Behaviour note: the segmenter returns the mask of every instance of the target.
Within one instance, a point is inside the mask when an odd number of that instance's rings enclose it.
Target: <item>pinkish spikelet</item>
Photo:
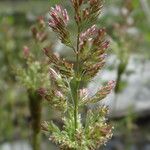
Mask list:
[[[66,26],[69,20],[69,17],[66,9],[64,9],[59,5],[57,5],[53,8],[52,6],[50,13],[51,19],[49,21],[49,25],[53,28],[57,28],[59,24],[62,26]]]
[[[108,85],[111,91],[115,86],[116,84],[116,81],[112,80],[108,82]]]
[[[109,41],[105,41],[102,46],[105,50],[106,49],[109,47],[110,42]]]
[[[108,82],[106,86],[102,87],[99,92],[99,94],[105,96],[110,93],[115,86],[116,82],[113,80],[112,80]]]
[[[69,17],[66,9],[63,9],[60,5],[56,5],[56,6],[51,8],[50,14],[49,25],[51,27],[53,31],[57,33],[58,36],[62,43],[66,44],[66,45],[70,46],[69,43],[70,45],[69,33],[67,27],[69,21]]]
[[[88,94],[88,92],[87,88],[82,88],[84,89],[80,89],[80,97],[83,98],[87,98]]]
[[[38,91],[39,95],[43,97],[45,97],[45,96],[47,92],[48,91],[44,88],[39,88]]]
[[[30,51],[29,47],[28,46],[24,46],[23,49],[23,54],[25,58],[28,58]]]
[[[96,25],[93,25],[93,26],[86,30],[85,32],[81,33],[80,38],[80,42],[82,42],[93,35],[96,34],[97,30],[97,29]]]

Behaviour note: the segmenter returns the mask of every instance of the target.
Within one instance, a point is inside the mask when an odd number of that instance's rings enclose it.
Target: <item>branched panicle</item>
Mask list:
[[[50,137],[49,139],[59,145],[60,149],[65,150],[95,150],[106,143],[112,136],[112,126],[108,123],[106,118],[108,113],[108,107],[104,106],[100,106],[92,110],[91,109],[87,110],[87,114],[85,120],[81,117],[82,111],[78,111],[81,110],[88,105],[97,103],[102,100],[111,92],[115,85],[115,81],[109,81],[106,85],[102,87],[97,91],[95,95],[89,96],[87,87],[86,86],[91,79],[101,70],[105,63],[106,54],[109,43],[105,36],[107,31],[103,28],[100,28],[95,24],[90,27],[86,26],[86,23],[95,21],[100,13],[102,8],[102,0],[71,0],[71,3],[74,9],[74,15],[75,21],[77,28],[75,38],[76,42],[71,41],[70,37],[71,33],[67,28],[69,21],[67,10],[58,5],[51,9],[50,16],[49,25],[52,29],[58,36],[62,43],[69,47],[73,50],[75,58],[75,62],[71,63],[63,58],[57,55],[49,48],[44,48],[44,53],[48,56],[50,65],[49,72],[51,83],[51,89],[40,89],[39,92],[50,104],[53,108],[57,109],[62,112],[62,120],[64,124],[61,130],[58,126],[51,122],[50,123],[44,122],[42,125],[42,129],[46,132],[50,132]],[[75,43],[75,45],[71,44]]]

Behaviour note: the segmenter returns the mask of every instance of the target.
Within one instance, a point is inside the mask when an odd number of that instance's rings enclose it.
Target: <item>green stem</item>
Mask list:
[[[42,149],[40,147],[41,141],[40,143],[41,139],[40,130],[41,114],[42,107],[41,105],[42,99],[36,92],[32,92],[31,90],[28,91],[29,101],[29,106],[31,115],[32,123],[31,121],[32,129],[32,146],[33,150],[38,150]]]
[[[75,131],[78,127],[78,122],[77,124],[78,114],[78,107],[79,95],[78,97],[79,93],[78,92],[79,88],[80,80],[79,81],[80,77],[79,71],[80,69],[79,54],[79,40],[80,32],[80,28],[78,25],[78,29],[77,42],[76,57],[77,68],[76,69],[76,84],[75,82],[76,95],[74,101],[75,102],[74,105],[75,103],[74,108],[74,115],[75,127]]]

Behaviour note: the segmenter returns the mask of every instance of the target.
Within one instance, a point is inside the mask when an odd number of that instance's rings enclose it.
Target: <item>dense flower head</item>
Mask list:
[[[51,8],[50,13],[49,26],[52,28],[54,32],[56,32],[58,36],[62,43],[66,44],[66,45],[68,44],[69,46],[69,33],[67,29],[68,21],[69,21],[69,17],[66,9],[63,9],[60,5],[56,5],[56,6]]]
[[[103,28],[99,28],[95,25],[92,26],[86,30],[80,33],[79,40],[79,47],[80,57],[83,63],[82,64],[82,72],[85,78],[87,78],[87,80],[91,80],[91,78],[92,78],[101,70],[105,63],[105,59],[107,55],[106,52],[107,49],[109,45],[109,41],[105,39],[106,35],[106,30]]]
[[[60,5],[56,5],[56,6],[51,8],[50,14],[51,18],[49,21],[49,25],[53,28],[55,28],[60,25],[65,26],[66,26],[69,20],[69,17],[67,12],[65,8],[64,10]]]
[[[98,15],[99,15],[100,12],[102,7],[102,1],[104,0],[72,0],[72,3],[75,10],[75,19],[78,25],[79,23],[80,25],[84,22],[85,23],[89,22],[93,21],[92,22],[96,20]]]
[[[95,47],[99,48],[102,47],[103,44],[103,48],[108,48],[108,46],[109,42],[107,41],[108,42],[104,42],[104,39],[106,32],[104,28],[99,28],[95,25],[94,25],[88,29],[80,34],[80,40],[79,38],[80,42],[80,46],[81,48],[84,47],[85,44],[90,43],[90,46],[94,48]],[[105,43],[102,43],[103,42]]]
[[[85,41],[86,39],[90,39],[92,35],[95,35],[97,31],[96,25],[94,25],[88,29],[84,32],[80,34],[80,44],[84,43],[82,42]]]

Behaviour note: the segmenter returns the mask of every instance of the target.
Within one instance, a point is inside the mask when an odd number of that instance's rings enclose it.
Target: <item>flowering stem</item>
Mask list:
[[[52,122],[49,125],[45,130],[49,130],[50,134],[51,132],[50,140],[56,143],[60,143],[60,149],[65,150],[79,150],[98,149],[98,147],[106,143],[106,141],[112,137],[112,126],[107,123],[105,117],[108,112],[108,107],[103,107],[97,106],[97,108],[93,110],[88,111],[85,119],[88,120],[85,122],[86,126],[82,123],[82,119],[78,116],[83,112],[79,110],[89,104],[95,104],[106,97],[111,91],[114,86],[114,81],[110,81],[97,92],[95,94],[93,97],[88,97],[88,89],[80,86],[83,81],[86,85],[95,76],[103,66],[105,62],[105,53],[109,43],[108,41],[104,39],[105,35],[105,30],[97,27],[98,26],[94,25],[87,29],[86,28],[82,29],[87,21],[91,23],[96,20],[101,10],[103,0],[71,0],[74,8],[75,13],[74,17],[76,24],[77,32],[76,38],[76,42],[75,47],[70,38],[70,31],[67,29],[68,25],[69,17],[66,10],[58,5],[51,9],[50,16],[49,25],[58,36],[62,43],[72,48],[75,53],[74,54],[76,61],[74,65],[63,58],[58,57],[46,49],[45,51],[46,55],[50,58],[50,63],[52,64],[52,68],[60,77],[58,78],[51,75],[51,79],[54,84],[55,85],[51,91],[46,93],[45,98],[50,101],[54,101],[50,104],[54,104],[55,108],[60,107],[60,111],[62,111],[65,116],[63,120],[64,124],[62,131],[59,127]],[[57,81],[53,81],[54,78]],[[66,78],[66,81],[63,80]],[[57,92],[58,94],[54,94]],[[64,108],[61,104],[63,104]]]
[[[76,95],[75,99],[74,114],[75,127],[75,131],[78,127],[77,118],[78,120],[78,103],[79,99],[77,98],[79,98],[78,93],[80,81],[80,74],[79,69],[80,71],[79,66],[80,68],[79,64],[80,66],[79,57],[79,41],[80,31],[80,27],[78,26],[77,41],[76,57],[77,68],[76,69]]]

